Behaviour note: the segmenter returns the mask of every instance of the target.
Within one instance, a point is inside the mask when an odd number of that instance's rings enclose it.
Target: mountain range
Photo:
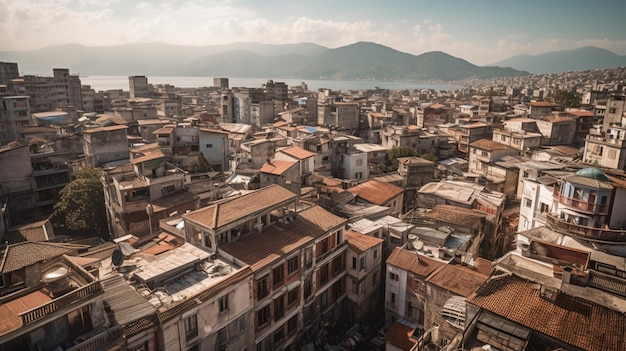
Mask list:
[[[534,74],[549,73],[560,73],[570,71],[578,71],[611,68],[626,66],[626,56],[620,56],[608,50],[590,46],[569,50],[565,50],[546,53],[539,55],[519,55],[495,63],[491,66],[499,66],[512,67],[519,70],[527,71]]]
[[[615,67],[625,65],[626,57],[617,55],[609,51],[592,47],[535,56],[526,55],[518,56],[484,67],[474,65],[467,61],[439,51],[413,55],[371,42],[360,42],[333,49],[311,43],[285,44],[238,43],[222,45],[200,46],[174,45],[162,43],[143,43],[124,45],[91,47],[77,44],[54,46],[28,51],[10,51],[0,52],[0,61],[17,62],[21,73],[49,75],[53,67],[69,68],[72,73],[83,75],[134,75],[234,77],[371,80],[418,81],[449,81],[473,78],[487,78],[521,76],[531,73],[552,73],[556,67],[561,71]]]

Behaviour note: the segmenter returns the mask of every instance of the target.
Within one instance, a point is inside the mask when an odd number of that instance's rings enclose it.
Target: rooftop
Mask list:
[[[348,191],[359,196],[360,197],[369,202],[378,205],[385,205],[389,201],[402,194],[405,191],[401,188],[391,184],[372,179],[351,188]]]
[[[296,146],[292,146],[294,147],[291,147],[279,150],[279,152],[281,152],[298,159],[302,160],[311,157],[315,156],[315,153],[313,153],[302,148]]]
[[[383,242],[383,240],[375,237],[359,233],[354,231],[349,230],[345,232],[345,237],[348,244],[349,248],[359,253],[362,253],[375,247]]]
[[[239,196],[220,203],[216,203],[184,215],[182,216],[187,219],[213,229],[215,229],[233,222],[246,216],[258,213],[272,207],[288,201],[292,201],[296,199],[297,195],[278,185],[271,185],[245,195]]]
[[[449,291],[456,295],[467,297],[481,286],[489,277],[490,271],[487,275],[484,269],[479,270],[478,267],[472,267],[464,265],[454,264],[448,264],[431,275],[427,280],[429,283]],[[480,263],[486,263],[484,261]]]
[[[424,278],[425,278],[444,265],[446,264],[414,252],[396,247],[387,260],[386,263],[411,272]]]
[[[400,349],[407,351],[413,348],[417,341],[413,336],[415,329],[397,321],[395,321],[391,326],[385,335],[385,340]]]
[[[491,278],[471,296],[466,301],[506,319],[564,342],[577,348],[593,351],[623,349],[626,344],[626,315],[581,298],[572,296],[559,291],[553,301],[541,297],[541,285],[514,275],[508,275]]]
[[[492,140],[484,139],[480,139],[470,144],[471,147],[478,148],[484,150],[490,151],[503,150],[512,149],[508,146]]]
[[[292,167],[297,164],[296,162],[284,161],[275,159],[265,163],[260,170],[261,173],[267,173],[275,175],[281,175],[285,172]]]

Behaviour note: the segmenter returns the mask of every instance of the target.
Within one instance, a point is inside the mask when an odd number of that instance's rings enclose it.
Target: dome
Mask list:
[[[608,177],[601,171],[598,169],[594,167],[589,167],[580,170],[576,172],[576,176],[577,175],[588,178],[600,180],[605,181],[610,181]]]

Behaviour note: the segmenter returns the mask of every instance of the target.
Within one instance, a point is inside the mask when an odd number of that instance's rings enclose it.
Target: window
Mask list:
[[[312,248],[307,248],[304,252],[304,263],[307,268],[310,268],[312,265]]]
[[[236,322],[237,332],[239,334],[243,333],[245,330],[246,323],[245,316],[241,316]]]
[[[334,275],[336,275],[341,271],[343,267],[342,260],[342,256],[339,256],[335,258],[332,263],[332,270]]]
[[[227,344],[228,342],[228,332],[227,327],[221,328],[218,332],[217,342],[218,348],[223,346]]]
[[[524,204],[525,202],[525,207],[530,208],[532,205],[532,200],[528,198],[525,198]]]
[[[266,275],[257,281],[257,300],[261,300],[261,299],[269,294],[268,275]]]
[[[270,318],[270,304],[269,304],[257,311],[257,328],[261,328],[262,327],[269,322]]]
[[[297,256],[290,259],[289,258],[288,265],[288,275],[290,275],[296,272],[299,268],[299,257]]]
[[[360,258],[360,270],[366,270],[366,258],[365,256]]]
[[[392,272],[390,272],[389,276],[391,280],[397,281],[399,280],[399,276],[396,274]]]
[[[304,285],[304,292],[303,290],[304,295],[304,299],[307,299],[312,293],[312,280],[309,276],[309,278],[305,280]]]
[[[540,211],[541,213],[545,213],[549,211],[549,205],[544,203],[540,203]]]
[[[329,274],[328,270],[329,266],[330,265],[326,264],[320,268],[320,286],[322,286],[329,281]]]
[[[282,263],[281,265],[277,267],[272,270],[273,280],[273,286],[275,287],[280,284],[284,281],[284,271]]]
[[[326,309],[324,308],[328,307],[328,290],[326,290],[320,294],[320,306],[322,309]]]
[[[228,310],[229,308],[229,299],[228,294],[219,299],[219,312],[220,314]]]
[[[210,144],[207,144],[205,145],[207,149],[210,148],[214,147],[213,146],[213,145],[209,143]]]
[[[279,328],[278,330],[274,332],[274,347],[275,347],[281,344],[284,339],[284,332],[283,328]]]
[[[188,341],[199,335],[198,334],[197,315],[193,314],[195,315],[188,317],[184,320],[184,323],[186,339]]]
[[[269,336],[264,339],[258,344],[257,343],[256,350],[259,351],[268,351],[272,350],[271,343],[271,336]]]
[[[377,252],[376,248],[373,252],[373,257],[376,258],[377,258]]]
[[[615,159],[617,154],[616,150],[614,149],[609,149],[608,156],[611,159]]]
[[[352,268],[355,269],[357,268],[357,259],[356,257],[352,257]]]
[[[395,306],[396,302],[396,295],[395,293],[391,293],[391,304],[394,304]]]
[[[276,321],[283,317],[285,310],[284,299],[284,295],[281,295],[281,296],[274,300],[274,320]]]
[[[296,331],[297,329],[297,314],[292,317],[292,318],[288,320],[287,325],[287,334],[289,335]]]
[[[298,301],[299,295],[299,290],[297,287],[288,292],[287,296],[288,300],[287,302],[288,306],[291,306]]]
[[[89,306],[85,306],[75,310],[67,314],[67,317],[69,324],[72,337],[77,337],[91,330],[92,330],[91,316],[90,315]]]

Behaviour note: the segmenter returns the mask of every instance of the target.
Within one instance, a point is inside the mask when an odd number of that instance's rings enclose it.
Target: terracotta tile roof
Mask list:
[[[572,122],[574,121],[573,118],[569,117],[559,116],[547,116],[543,119],[553,123],[566,122]]]
[[[7,238],[10,243],[14,243],[26,241],[36,242],[41,241],[45,241],[50,240],[55,235],[50,222],[49,219],[40,221],[24,225],[9,228],[9,233],[7,234]]]
[[[383,240],[375,237],[363,234],[351,230],[345,231],[345,237],[347,242],[350,249],[359,253],[362,253],[379,245],[383,242]]]
[[[385,205],[389,201],[403,193],[403,189],[394,185],[373,179],[371,179],[347,190],[371,203],[378,205]]]
[[[434,164],[434,162],[420,157],[401,157],[397,158],[398,163],[407,164]]]
[[[471,147],[477,148],[490,151],[501,150],[505,150],[511,148],[508,146],[492,140],[484,139],[480,139],[470,144]]]
[[[293,146],[293,147],[282,149],[278,152],[281,152],[301,160],[306,159],[310,157],[315,156],[315,154],[302,148],[295,146]]]
[[[489,279],[477,292],[468,298],[467,302],[482,308],[506,319],[564,342],[577,348],[591,351],[612,350],[624,350],[626,346],[626,315],[581,298],[572,296],[559,292],[554,302],[545,299],[540,296],[540,285],[513,275]]]
[[[137,124],[140,126],[149,125],[159,125],[172,123],[170,121],[161,119],[144,119],[142,120],[137,120]]]
[[[189,220],[214,229],[228,224],[248,215],[263,211],[268,208],[290,200],[295,200],[297,195],[278,185],[271,185],[254,192],[219,203],[208,206],[182,216]]]
[[[170,134],[173,132],[174,128],[175,127],[163,127],[154,131],[152,134],[158,135],[159,134]]]
[[[489,278],[489,274],[485,274],[468,266],[453,264],[448,264],[427,278],[427,282],[434,285],[449,291],[460,296],[467,297],[475,291]]]
[[[129,127],[125,125],[113,125],[111,126],[104,127],[90,128],[84,129],[83,128],[82,133],[87,133],[87,134],[91,133],[104,132],[120,130],[126,129]]]
[[[550,107],[553,105],[549,102],[545,101],[535,101],[530,103],[530,106],[539,107]]]
[[[407,326],[397,321],[395,321],[391,326],[385,335],[385,341],[386,341],[403,350],[408,351],[412,349],[415,345],[417,341],[412,335],[415,329]]]
[[[488,127],[489,125],[485,123],[481,122],[476,122],[464,125],[463,125],[460,127],[472,129],[477,128]]]
[[[387,260],[386,263],[411,272],[424,278],[427,277],[435,271],[445,265],[445,263],[434,260],[420,254],[396,247]]]
[[[571,111],[567,113],[569,113],[578,117],[593,117],[594,115],[594,113],[590,111]]]
[[[319,206],[313,206],[297,213],[298,217],[302,218],[317,226],[325,231],[329,231],[334,229],[340,226],[344,226],[347,222],[347,219],[333,214],[330,212]]]
[[[262,233],[251,233],[246,235],[235,241],[220,245],[218,249],[227,253],[248,264],[253,271],[258,271],[298,249],[306,245],[313,243],[315,237],[325,233],[322,229],[311,224],[310,222],[300,218],[297,218],[289,224],[279,225],[271,225],[263,228]]]
[[[263,173],[267,173],[277,175],[282,175],[286,171],[298,163],[295,162],[275,160],[269,161],[272,163],[266,163],[261,167],[260,172]]]
[[[71,245],[67,245],[54,243],[40,242],[23,242],[7,246],[3,254],[2,261],[0,265],[2,273],[9,273],[34,264],[38,262],[61,256],[76,251]]]
[[[24,312],[47,303],[52,300],[50,292],[47,289],[43,288],[42,289],[32,292],[26,295],[0,304],[0,335],[3,335],[22,326],[22,320],[19,315]]]
[[[487,215],[478,210],[464,208],[451,205],[437,205],[425,215],[429,218],[468,227],[473,227],[481,223],[482,219],[487,217]]]

